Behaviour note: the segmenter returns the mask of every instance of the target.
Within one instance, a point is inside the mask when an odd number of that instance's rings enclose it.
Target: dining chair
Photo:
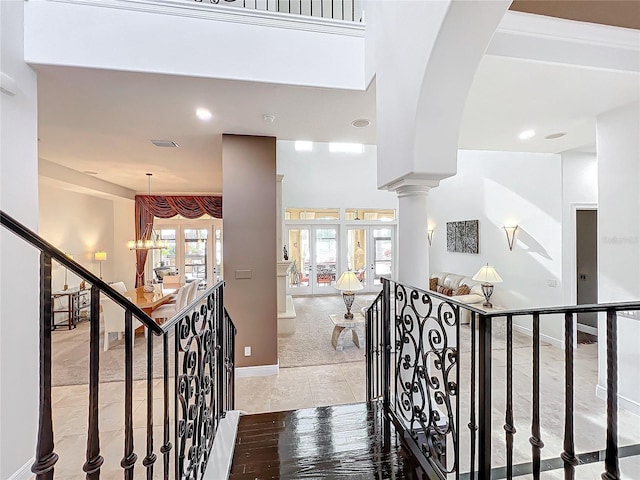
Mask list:
[[[176,295],[176,299],[175,303],[169,303],[162,305],[151,312],[151,316],[154,320],[159,319],[170,319],[186,306],[186,302],[188,293],[187,289],[189,284],[180,287]]]
[[[188,296],[186,301],[185,306],[191,304],[195,299],[197,295],[198,285],[198,281],[193,281],[188,284],[189,285],[189,289]]]
[[[163,278],[163,282],[162,282],[165,286],[165,288],[172,285],[180,285],[180,275],[165,275]]]
[[[101,300],[101,311],[100,315],[104,326],[104,338],[103,342],[104,352],[109,349],[111,333],[117,333],[118,340],[121,340],[125,329],[125,310],[119,305],[109,298],[107,296]],[[143,324],[133,317],[132,326],[134,330]]]

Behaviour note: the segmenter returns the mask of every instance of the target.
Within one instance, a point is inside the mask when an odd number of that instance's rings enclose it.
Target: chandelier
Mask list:
[[[147,223],[141,235],[142,238],[150,238],[146,240],[139,239],[135,240],[130,240],[126,243],[129,250],[140,250],[163,249],[168,248],[168,240],[163,240],[154,235],[152,230],[153,226],[152,223]],[[148,180],[148,195],[150,195],[150,184],[152,173],[146,173]]]

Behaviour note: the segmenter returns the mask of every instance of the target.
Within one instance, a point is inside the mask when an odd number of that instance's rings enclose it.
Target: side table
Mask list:
[[[358,348],[363,348],[365,344],[365,335],[364,331],[365,325],[365,319],[361,312],[353,312],[353,319],[345,319],[343,314],[334,314],[328,315],[334,325],[331,342],[336,351],[343,351],[345,340],[350,332],[354,343]]]
[[[59,291],[52,293],[52,329],[54,330],[61,327],[65,327],[69,330],[75,328],[81,316],[82,311],[90,306],[89,301],[89,289],[81,290],[77,287],[66,290]],[[65,318],[61,323],[57,323],[55,319],[55,314],[64,314]]]

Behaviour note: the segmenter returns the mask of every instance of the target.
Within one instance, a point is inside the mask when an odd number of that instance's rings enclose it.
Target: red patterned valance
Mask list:
[[[206,214],[216,218],[222,218],[222,196],[177,196],[155,195],[135,195],[135,234],[136,240],[147,240],[151,239],[154,218],[169,218],[179,215],[189,219],[199,218]],[[144,266],[146,262],[148,250],[136,250],[136,287],[144,285]]]

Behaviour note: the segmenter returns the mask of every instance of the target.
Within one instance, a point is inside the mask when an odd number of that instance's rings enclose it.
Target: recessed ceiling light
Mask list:
[[[179,146],[176,142],[169,140],[150,140],[152,144],[156,146],[156,147],[175,148]]]
[[[553,133],[546,136],[545,135],[545,139],[555,139],[563,137],[563,136],[567,135],[567,132],[556,132],[558,133]]]
[[[329,152],[354,153],[364,153],[364,145],[357,143],[333,143],[333,142],[329,144]]]
[[[311,141],[295,141],[294,147],[295,146],[295,151],[312,151],[313,149],[313,142]]]
[[[524,130],[526,131],[522,131],[519,135],[519,138],[522,140],[526,140],[534,137],[535,135],[535,131],[533,130]]]
[[[353,121],[352,120],[351,125],[356,128],[365,128],[371,125],[371,121],[367,119],[357,119]]]
[[[268,123],[272,123],[275,121],[276,117],[274,114],[263,114],[263,121],[267,122]]]
[[[196,111],[196,115],[199,119],[203,121],[207,121],[211,119],[212,115],[211,111],[205,108],[197,108]]]
[[[82,173],[89,175],[96,175],[99,173],[95,171],[85,170],[86,171],[82,171]]]

